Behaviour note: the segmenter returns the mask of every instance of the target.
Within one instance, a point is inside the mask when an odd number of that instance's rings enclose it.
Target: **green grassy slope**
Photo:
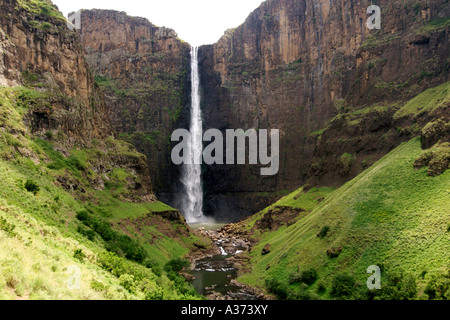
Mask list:
[[[46,140],[34,137],[22,120],[30,109],[30,100],[35,104],[46,104],[45,95],[32,89],[21,87],[12,88],[0,87],[0,298],[16,299],[180,299],[196,297],[195,291],[173,272],[163,270],[164,265],[171,260],[185,256],[195,244],[204,241],[193,236],[181,220],[161,218],[161,214],[176,211],[161,202],[145,203],[127,202],[130,195],[129,185],[140,179],[128,169],[112,168],[108,171],[104,188],[94,188],[93,182],[101,175],[93,169],[93,165],[99,162],[108,166],[108,156],[138,157],[126,143],[111,139],[89,149],[73,148],[67,157],[53,147],[65,139],[63,132],[48,132]],[[67,286],[72,264],[81,268],[81,278],[82,290],[69,290]]]
[[[311,298],[373,298],[375,293],[367,292],[364,286],[369,275],[365,272],[370,265],[379,265],[382,269],[382,283],[385,289],[377,293],[378,297],[393,298],[405,298],[406,287],[413,288],[417,285],[418,297],[433,297],[433,291],[447,290],[450,280],[450,174],[448,170],[440,176],[434,177],[428,176],[426,168],[414,171],[413,163],[422,153],[420,138],[416,138],[408,143],[403,144],[357,177],[335,191],[325,190],[325,201],[313,203],[313,210],[289,227],[284,226],[274,232],[264,232],[257,236],[260,240],[251,254],[253,271],[240,277],[242,282],[267,288],[282,298],[302,299]],[[300,206],[311,205],[311,192],[298,194],[301,189],[279,201],[275,206]],[[300,278],[304,270],[312,270],[318,275],[308,284],[302,284]],[[343,249],[338,257],[330,257],[326,251],[339,248]],[[267,244],[271,244],[271,253],[262,256],[261,251]],[[322,238],[317,235],[325,225],[329,227],[328,233]],[[351,288],[350,293],[338,289],[344,284]],[[249,228],[259,216],[255,216],[246,222]],[[440,289],[433,289],[438,281],[446,284]],[[448,297],[450,292],[443,292]]]

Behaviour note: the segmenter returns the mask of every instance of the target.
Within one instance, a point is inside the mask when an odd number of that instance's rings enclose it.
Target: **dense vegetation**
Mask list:
[[[450,299],[450,245],[448,199],[450,174],[448,170],[438,176],[429,175],[426,167],[415,170],[413,164],[422,152],[420,139],[416,138],[402,145],[354,179],[335,191],[328,189],[312,189],[306,192],[302,188],[282,199],[272,207],[303,207],[308,211],[308,215],[302,215],[294,225],[282,227],[273,233],[261,229],[253,235],[260,241],[252,253],[252,272],[241,277],[246,283],[259,286],[283,299]],[[366,270],[370,265],[378,265],[382,271],[382,290],[368,290],[366,284],[368,277]],[[262,216],[264,212],[245,221],[246,228],[252,227]],[[261,251],[267,244],[271,244],[271,253],[261,256]]]
[[[139,164],[146,161],[136,148],[152,153],[168,147],[169,136],[163,131],[179,120],[184,102],[184,82],[187,70],[172,73],[154,69],[163,62],[173,63],[174,56],[152,55],[131,57],[150,61],[144,69],[140,63],[130,72],[131,83],[97,75],[94,80],[102,90],[113,95],[121,104],[130,101],[141,105],[134,115],[127,109],[120,110],[119,117],[131,128],[120,135],[121,141],[111,138],[102,141],[92,140],[89,146],[75,146],[63,130],[31,133],[29,115],[37,109],[43,112],[52,111],[54,100],[69,106],[73,100],[45,83],[43,76],[27,71],[22,72],[22,86],[12,88],[0,87],[0,299],[201,299],[180,273],[190,266],[184,258],[194,248],[206,248],[209,242],[192,234],[181,220],[164,218],[175,210],[160,202],[141,203],[135,191],[143,183],[134,170],[117,164],[112,158]],[[333,160],[341,176],[349,177],[355,164],[365,171],[341,187],[312,188],[304,186],[239,225],[256,240],[246,274],[240,277],[241,281],[260,288],[280,299],[353,299],[376,300],[450,299],[450,213],[449,209],[450,177],[450,145],[448,141],[449,125],[446,117],[450,99],[450,82],[425,91],[405,104],[394,103],[354,109],[342,100],[337,103],[337,114],[328,127],[309,133],[320,141],[334,123],[341,129],[359,129],[367,118],[392,117],[394,126],[382,137],[400,135],[414,137],[421,133],[422,141],[417,137],[403,144],[375,163],[370,159],[358,159],[356,151],[341,150]],[[41,31],[68,32],[65,18],[49,0],[17,0],[17,6],[26,11],[28,25]],[[420,68],[411,78],[389,83],[378,77],[373,87],[386,95],[395,95],[399,89],[424,81],[434,76],[432,70]],[[366,38],[361,49],[376,51],[400,39],[400,33],[385,33],[379,31]],[[249,65],[231,71],[232,79],[223,85],[235,92],[240,84],[262,73]],[[301,58],[285,66],[275,82],[290,85],[300,81],[299,71],[305,63]],[[450,18],[438,18],[419,25],[413,32],[418,36],[448,29]],[[381,290],[372,290],[367,287],[368,267],[375,265],[381,270]],[[158,114],[148,105],[148,101],[165,101],[168,127],[161,126]],[[370,73],[377,71],[388,58],[376,58],[363,65]],[[159,125],[146,131],[137,130],[136,120]],[[422,118],[435,118],[422,128],[417,121]],[[312,169],[320,172],[321,163],[313,161]],[[420,6],[416,3],[412,9],[419,15]],[[333,75],[338,78],[343,70],[337,69]],[[264,19],[270,21],[274,16],[266,15]],[[157,185],[164,185],[163,181],[153,181]],[[355,80],[354,85],[362,81],[361,77]]]
[[[92,147],[88,149],[78,148],[67,150],[67,156],[54,148],[54,144],[60,145],[66,139],[63,132],[50,131],[38,138],[31,135],[23,119],[34,106],[41,106],[48,103],[45,93],[24,87],[9,88],[1,87],[0,95],[0,199],[0,298],[53,299],[199,299],[195,291],[178,273],[181,269],[172,269],[173,264],[185,266],[180,259],[189,252],[194,243],[203,241],[188,234],[171,239],[159,230],[157,225],[137,230],[132,223],[137,219],[156,219],[151,221],[163,221],[166,229],[181,230],[184,226],[158,217],[158,212],[174,210],[161,203],[133,203],[127,201],[129,183],[134,183],[138,178],[129,170],[111,166],[104,188],[97,188],[91,183],[100,175],[93,170],[92,164],[101,161],[107,162],[109,155],[132,157],[135,151],[127,144],[110,139],[104,143],[98,140],[98,148]],[[73,275],[73,265],[80,269],[81,290],[70,290],[67,284]],[[126,223],[126,229],[120,226]]]
[[[312,188],[307,185],[284,197],[278,202],[238,225],[258,242],[251,254],[250,272],[239,279],[251,285],[258,286],[282,299],[450,299],[450,238],[449,186],[450,150],[448,140],[449,124],[444,117],[432,120],[421,129],[416,120],[423,114],[445,115],[450,101],[449,82],[426,90],[408,102],[357,110],[348,107],[335,118],[345,117],[345,127],[359,126],[362,118],[372,111],[374,117],[387,112],[394,115],[395,119],[415,119],[396,129],[415,138],[399,147],[377,162],[362,163],[363,173],[339,188]],[[284,222],[277,230],[264,228],[264,221],[269,213],[293,212],[299,213],[293,220]],[[366,284],[368,278],[367,267],[378,265],[382,271],[382,290],[368,290]],[[345,153],[336,159],[342,174],[346,173],[355,161],[355,155]],[[310,135],[322,135],[338,120],[332,119],[328,127]],[[261,254],[264,248],[270,244],[270,254]],[[271,219],[283,219],[276,215]]]

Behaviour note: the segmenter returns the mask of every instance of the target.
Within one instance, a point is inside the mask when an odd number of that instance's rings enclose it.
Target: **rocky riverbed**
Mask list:
[[[252,242],[245,235],[238,233],[232,225],[228,225],[216,230],[208,230],[204,228],[199,228],[196,232],[211,239],[214,244],[213,249],[201,255],[197,254],[191,258],[192,265],[190,274],[192,283],[198,292],[204,295],[210,300],[264,300],[271,299],[259,290],[238,282],[235,278],[249,270],[249,259],[248,253],[252,247]]]

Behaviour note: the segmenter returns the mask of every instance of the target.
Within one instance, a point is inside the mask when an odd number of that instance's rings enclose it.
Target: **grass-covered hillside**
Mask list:
[[[133,166],[119,166],[122,160],[128,163],[138,162],[142,156],[126,143],[117,141],[112,138],[105,141],[93,141],[90,148],[75,147],[65,151],[63,141],[70,139],[61,131],[48,131],[44,137],[35,137],[23,121],[32,109],[50,102],[41,91],[24,87],[0,87],[0,299],[174,299],[197,298],[195,292],[177,272],[183,264],[180,260],[196,245],[205,245],[204,240],[194,236],[175,210],[159,202],[139,203],[133,194],[135,188],[140,185],[140,176],[133,170]],[[80,268],[81,290],[71,289],[67,282],[73,281],[75,268]]]
[[[450,158],[449,144],[445,143],[427,151],[422,150],[420,138],[416,138],[403,144],[351,181],[336,190],[328,188],[306,190],[302,188],[282,199],[274,205],[242,223],[243,227],[251,232],[258,243],[251,253],[251,272],[239,277],[242,282],[261,287],[283,299],[435,299],[450,299],[450,170],[438,175],[431,175],[426,166],[419,168],[416,161],[432,153],[447,169]],[[378,265],[382,271],[382,290],[369,291],[365,285],[370,275],[366,273],[368,266]],[[288,223],[275,223],[278,219],[283,220],[291,210],[297,213]],[[272,214],[270,224],[268,224],[268,214]]]

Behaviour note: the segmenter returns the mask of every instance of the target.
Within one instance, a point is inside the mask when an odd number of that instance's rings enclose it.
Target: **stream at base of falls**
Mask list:
[[[195,278],[193,285],[197,292],[205,296],[212,293],[213,291],[224,295],[230,292],[236,292],[239,288],[230,284],[230,280],[236,277],[236,269],[234,269],[231,263],[226,260],[227,256],[219,255],[202,259],[196,262],[195,269],[190,272]]]
[[[216,253],[207,257],[203,257],[195,261],[192,269],[189,273],[192,277],[192,284],[198,293],[211,300],[264,300],[266,297],[255,289],[240,283],[236,281],[239,269],[248,262],[248,257],[244,254],[250,250],[250,243],[246,240],[227,234],[225,226],[217,225],[204,225],[196,230],[197,232],[210,238],[216,246]],[[219,229],[216,227],[224,227]]]

